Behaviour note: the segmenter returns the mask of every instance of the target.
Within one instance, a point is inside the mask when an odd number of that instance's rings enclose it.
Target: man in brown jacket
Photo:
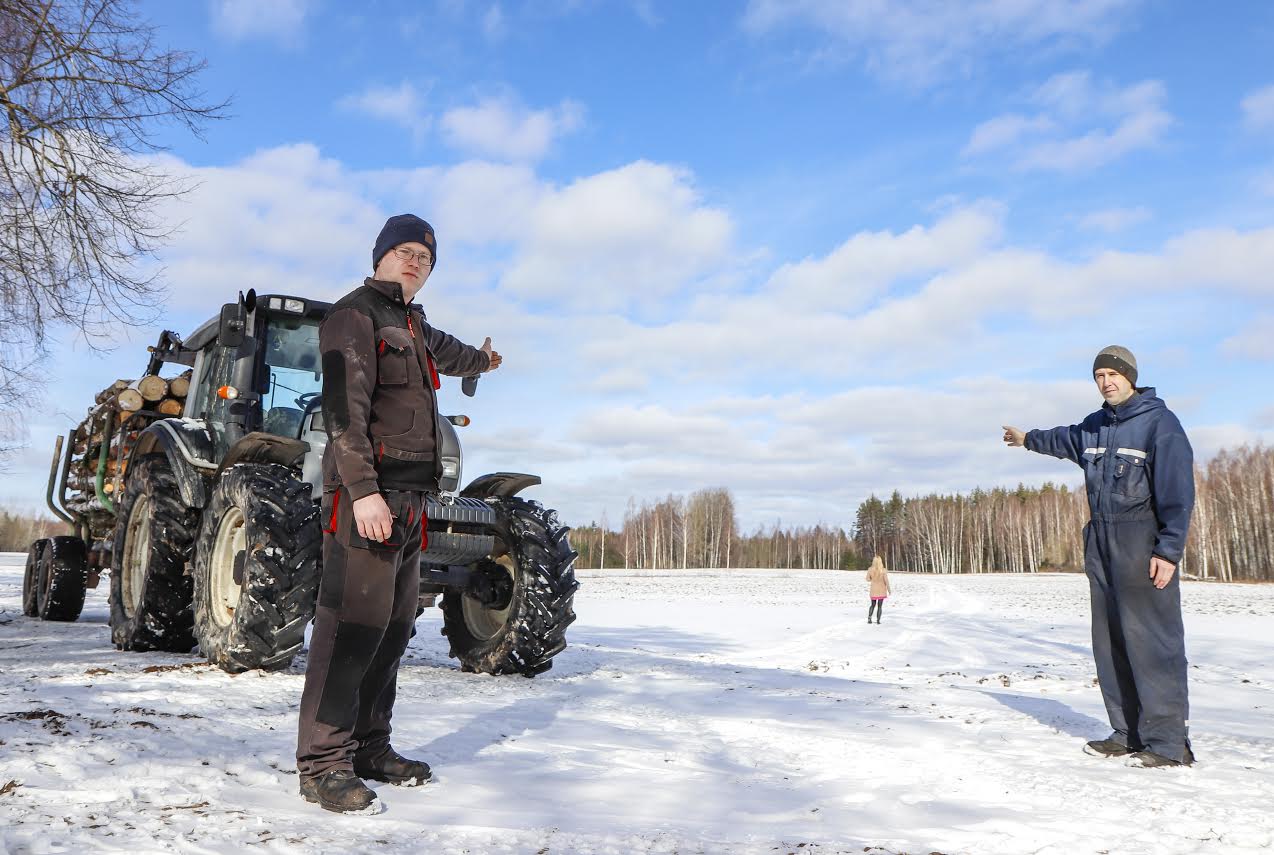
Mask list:
[[[425,536],[425,494],[437,489],[439,436],[436,394],[439,373],[464,377],[497,368],[502,361],[487,338],[482,348],[474,348],[428,325],[420,308],[411,302],[431,273],[437,256],[433,227],[417,216],[405,214],[389,218],[376,241],[372,256],[374,276],[334,305],[319,329],[323,372],[323,414],[329,438],[323,460],[323,569],[299,717],[297,760],[302,797],[335,812],[374,812],[376,795],[361,779],[420,786],[432,776],[427,763],[402,757],[390,747],[390,724],[398,666],[414,625],[419,593],[419,556]]]

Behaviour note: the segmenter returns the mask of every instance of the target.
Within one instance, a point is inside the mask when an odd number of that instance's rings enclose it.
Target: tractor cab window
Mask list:
[[[313,404],[322,392],[322,382],[317,319],[284,315],[271,315],[266,320],[263,338],[263,356],[264,372],[261,385],[262,429],[267,433],[294,438],[299,437],[304,413],[314,408]]]

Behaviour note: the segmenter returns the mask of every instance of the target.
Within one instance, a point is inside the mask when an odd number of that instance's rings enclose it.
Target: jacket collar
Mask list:
[[[366,277],[363,283],[383,296],[400,305],[404,305],[405,303],[401,286],[399,283],[376,279],[371,277]]]
[[[1123,403],[1115,407],[1103,403],[1103,409],[1122,421],[1144,412],[1160,408],[1165,406],[1162,400],[1158,398],[1154,387],[1140,387],[1135,390],[1133,395]]]

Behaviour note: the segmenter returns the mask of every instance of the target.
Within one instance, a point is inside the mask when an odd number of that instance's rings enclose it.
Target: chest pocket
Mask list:
[[[1087,490],[1091,498],[1100,493],[1103,482],[1105,468],[1108,458],[1107,449],[1103,447],[1090,447],[1085,449],[1084,454],[1085,465],[1084,467]]]
[[[1112,492],[1132,498],[1148,498],[1151,494],[1148,470],[1146,463],[1146,452],[1138,449],[1118,448],[1115,453],[1110,464],[1114,466],[1112,482]]]
[[[379,385],[390,386],[403,386],[409,382],[409,360],[414,360],[414,352],[408,332],[404,329],[385,327],[379,331],[380,337],[377,343],[377,381]]]

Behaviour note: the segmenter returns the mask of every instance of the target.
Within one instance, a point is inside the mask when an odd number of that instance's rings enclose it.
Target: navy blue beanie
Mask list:
[[[385,254],[401,244],[409,242],[417,242],[427,246],[436,264],[436,241],[433,228],[428,222],[412,214],[402,214],[389,217],[377,238],[372,253],[373,272]]]

